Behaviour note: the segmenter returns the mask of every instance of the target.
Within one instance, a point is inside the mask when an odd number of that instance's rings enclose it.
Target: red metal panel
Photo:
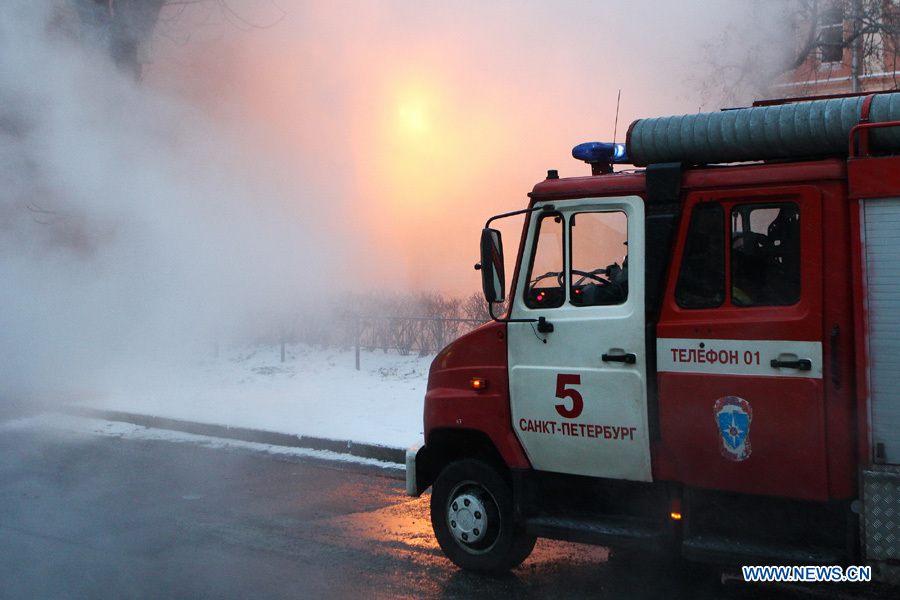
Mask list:
[[[426,441],[432,429],[443,428],[480,431],[488,436],[510,468],[530,468],[530,464],[512,430],[509,399],[508,362],[505,323],[491,322],[458,339],[438,354],[432,364],[425,400],[424,421]],[[469,384],[475,377],[485,379],[488,385],[484,391],[474,391]]]
[[[676,479],[687,485],[749,493],[817,500],[829,498],[824,379],[815,378],[726,374],[660,372],[659,379],[660,447],[655,456],[670,459],[657,462],[655,475],[663,479]],[[790,201],[800,205],[802,257],[800,302],[793,306],[741,307],[731,305],[728,299],[721,307],[710,309],[681,309],[673,302],[678,269],[673,267],[657,332],[658,337],[699,340],[796,341],[821,343],[823,327],[822,273],[823,269],[822,197],[818,188],[811,186],[790,186],[688,193],[685,206],[686,216],[698,202],[720,202],[728,215],[735,204]],[[753,452],[744,460],[729,460],[720,450],[721,434],[713,412],[718,400],[737,397],[753,408],[749,434]],[[686,227],[679,233],[674,254],[675,265],[679,265],[687,234]]]
[[[850,207],[851,236],[852,258],[854,325],[857,335],[855,336],[856,366],[857,423],[859,460],[863,464],[870,463],[872,458],[870,409],[869,402],[870,395],[868,377],[868,321],[866,297],[866,265],[862,218],[862,203],[854,200]]]
[[[900,195],[900,156],[857,158],[848,160],[848,194],[850,198],[856,199],[894,197]]]
[[[819,381],[808,379],[706,375],[700,376],[681,373],[665,373],[659,377],[660,416],[663,445],[674,460],[675,473],[659,473],[660,478],[673,478],[691,486],[763,495],[820,500],[828,499],[824,414]],[[753,451],[746,460],[734,461],[721,455],[719,430],[713,409],[717,399],[735,396],[747,401],[753,408],[749,436]]]
[[[847,160],[830,159],[808,162],[757,164],[723,167],[685,169],[681,189],[721,188],[752,185],[756,186],[779,185],[836,179],[845,180],[847,171]],[[554,199],[630,194],[643,195],[645,183],[644,173],[623,172],[603,176],[548,179],[536,184],[530,195],[532,202]]]
[[[826,444],[828,456],[829,489],[833,498],[855,498],[858,484],[857,465],[858,461],[855,374],[858,354],[855,345],[857,327],[854,322],[854,299],[851,239],[853,235],[851,211],[846,195],[846,186],[841,182],[823,182],[820,188],[823,199],[823,295],[822,322],[823,354],[825,369],[823,381],[826,423]]]

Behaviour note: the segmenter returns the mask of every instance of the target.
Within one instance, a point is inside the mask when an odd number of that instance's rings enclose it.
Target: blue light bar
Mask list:
[[[580,144],[572,149],[573,158],[592,164],[604,163],[602,164],[623,163],[628,162],[628,158],[625,144],[617,143],[588,142]]]

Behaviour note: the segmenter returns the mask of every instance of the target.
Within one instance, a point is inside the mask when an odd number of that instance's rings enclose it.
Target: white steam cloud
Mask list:
[[[327,263],[341,263],[340,257],[327,248],[322,216],[310,187],[303,196],[260,174],[235,141],[215,129],[196,108],[148,92],[115,71],[109,59],[70,38],[59,22],[59,12],[47,3],[13,1],[0,6],[0,399],[43,398],[57,392],[96,393],[98,383],[115,371],[205,347],[232,334],[253,314],[302,310],[309,286],[322,291]],[[290,213],[281,209],[289,203],[297,208]]]
[[[172,3],[162,13],[143,86],[120,74],[66,15],[67,1],[4,0],[0,5],[0,400],[94,393],[114,373],[165,358],[177,358],[238,334],[249,319],[309,311],[320,322],[324,307],[340,306],[342,290],[370,291],[404,287],[468,294],[477,288],[475,238],[488,215],[523,207],[529,187],[551,167],[568,176],[589,171],[568,156],[575,143],[612,139],[618,92],[622,91],[617,140],[633,119],[700,109],[705,47],[720,45],[730,23],[744,23],[750,13],[716,0],[608,2],[360,2],[344,0],[239,0]],[[740,55],[740,48],[722,47],[722,56]]]

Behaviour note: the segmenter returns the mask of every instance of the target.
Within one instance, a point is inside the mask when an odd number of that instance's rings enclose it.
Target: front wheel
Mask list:
[[[503,572],[517,566],[529,556],[537,538],[526,534],[523,527],[515,520],[512,492],[509,485],[493,467],[480,460],[467,459],[451,463],[440,474],[434,484],[431,499],[431,519],[436,538],[446,556],[460,568],[481,572]]]

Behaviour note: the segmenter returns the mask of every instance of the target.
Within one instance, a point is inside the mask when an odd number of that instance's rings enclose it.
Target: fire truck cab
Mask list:
[[[759,104],[746,109],[635,121],[624,144],[582,144],[572,153],[592,165],[592,176],[559,179],[554,170],[532,189],[528,208],[490,219],[482,233],[480,266],[487,301],[507,303],[506,314],[450,344],[433,360],[425,402],[425,442],[407,454],[407,492],[417,496],[432,484],[431,519],[442,550],[460,567],[480,571],[508,570],[525,560],[539,536],[607,545],[667,548],[690,560],[739,564],[870,564],[881,579],[900,578],[900,183],[900,93]],[[525,221],[508,300],[501,238],[492,221],[521,213]],[[638,168],[615,171],[612,165],[628,163]]]

